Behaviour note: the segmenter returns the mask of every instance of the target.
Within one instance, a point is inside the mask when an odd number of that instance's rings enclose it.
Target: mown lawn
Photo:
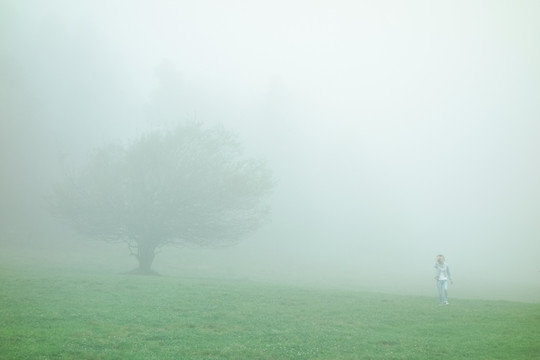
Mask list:
[[[201,279],[170,277],[146,277],[78,271],[64,272],[52,269],[26,269],[4,266],[0,270],[0,359],[259,359],[540,359],[540,304],[469,300],[454,300],[449,306],[439,307],[436,298],[398,296],[379,294],[289,287],[245,281]]]

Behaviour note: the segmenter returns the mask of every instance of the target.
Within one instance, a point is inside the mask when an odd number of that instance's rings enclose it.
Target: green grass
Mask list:
[[[0,359],[268,359],[538,359],[540,352],[540,304],[470,300],[454,300],[449,306],[439,307],[436,298],[396,296],[380,294],[290,287],[244,281],[201,279],[174,277],[144,277],[83,271],[63,272],[57,269],[25,269],[13,266],[2,266],[0,270]]]

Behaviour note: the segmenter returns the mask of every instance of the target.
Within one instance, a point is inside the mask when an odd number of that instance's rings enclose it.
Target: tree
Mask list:
[[[127,243],[131,252],[137,257],[139,264],[138,273],[152,274],[151,268],[156,249],[166,245],[191,244],[199,245],[226,244],[234,243],[259,226],[269,210],[262,200],[273,188],[273,179],[264,162],[244,157],[239,143],[235,136],[221,128],[208,129],[199,124],[188,124],[167,132],[155,132],[144,135],[127,147],[111,146],[98,150],[86,166],[77,174],[68,177],[54,188],[52,199],[52,212],[82,233],[102,240]]]

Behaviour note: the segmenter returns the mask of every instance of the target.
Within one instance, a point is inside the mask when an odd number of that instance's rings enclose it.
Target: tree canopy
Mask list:
[[[206,245],[235,243],[259,226],[269,211],[263,200],[273,187],[272,175],[263,161],[245,157],[238,139],[222,128],[206,128],[199,124],[192,123],[179,127],[172,131],[147,133],[126,147],[110,146],[99,149],[81,171],[68,177],[54,188],[53,212],[83,234],[106,241],[126,242],[139,262],[139,273],[150,273],[155,250],[165,245],[182,244]]]

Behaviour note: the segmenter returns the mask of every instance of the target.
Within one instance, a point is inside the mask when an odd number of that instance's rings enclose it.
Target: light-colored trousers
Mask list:
[[[442,304],[446,302],[448,302],[448,280],[438,280],[437,283],[438,292],[439,296],[439,303]]]

